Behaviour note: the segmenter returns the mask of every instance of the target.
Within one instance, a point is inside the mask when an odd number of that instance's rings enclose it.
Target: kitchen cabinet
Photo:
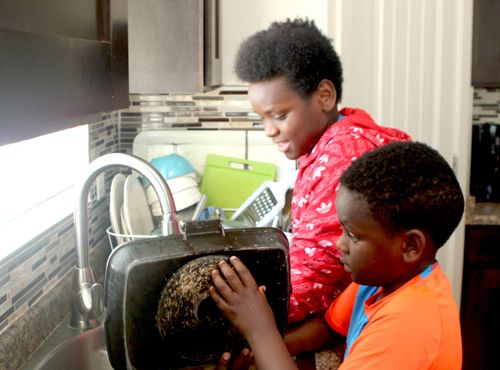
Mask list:
[[[145,0],[139,1],[129,0],[129,61],[130,93],[145,94],[180,93],[190,93],[203,92],[205,87],[209,88],[220,85],[219,24],[219,0]]]
[[[127,20],[127,0],[71,0],[50,0],[42,1],[30,0],[14,1],[0,0],[0,44],[2,48],[0,55],[0,145],[30,138],[81,124],[79,117],[128,107]]]
[[[476,87],[500,87],[500,44],[499,40],[500,30],[500,0],[474,0],[473,33],[472,81],[472,85]]]
[[[465,245],[464,268],[461,313],[461,318],[464,360],[463,365],[463,370],[500,369],[500,356],[498,356],[498,329],[500,325],[500,274],[500,225],[468,225],[465,231]]]

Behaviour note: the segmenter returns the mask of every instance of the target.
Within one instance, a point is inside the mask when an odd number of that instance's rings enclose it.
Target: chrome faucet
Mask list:
[[[180,229],[176,217],[175,204],[170,189],[161,175],[147,162],[140,158],[130,155],[119,153],[104,154],[92,162],[82,180],[77,187],[74,215],[74,219],[76,238],[77,262],[73,278],[72,304],[70,326],[74,328],[80,328],[84,330],[100,325],[99,319],[102,313],[103,291],[102,285],[94,282],[93,273],[90,264],[88,238],[88,211],[87,206],[89,189],[96,177],[102,172],[113,167],[127,167],[140,173],[150,182],[159,199],[163,215],[162,224],[162,235],[180,234]]]

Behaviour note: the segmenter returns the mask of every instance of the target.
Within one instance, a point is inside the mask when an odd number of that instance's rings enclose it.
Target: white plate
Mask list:
[[[123,234],[124,232],[121,225],[121,209],[123,204],[124,194],[124,187],[126,176],[120,173],[113,177],[110,190],[110,199],[109,210],[111,225],[114,232],[118,234]],[[116,236],[117,243],[119,244],[123,243],[123,238],[119,236]]]
[[[130,235],[130,232],[127,230],[124,219],[125,219],[124,214],[124,210],[123,205],[120,210],[121,226],[121,227],[123,234]],[[123,242],[127,242],[132,240],[132,239],[128,237],[124,237],[122,238]]]
[[[124,190],[124,195],[123,212],[125,225],[129,233],[133,235],[150,235],[154,228],[153,218],[147,201],[145,192],[139,179],[133,175],[128,175],[125,181]]]

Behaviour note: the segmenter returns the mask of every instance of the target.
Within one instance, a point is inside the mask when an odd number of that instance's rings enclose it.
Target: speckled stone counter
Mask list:
[[[39,303],[32,308],[28,313],[18,319],[4,331],[0,337],[0,370],[17,370],[22,367],[51,334],[54,329],[67,317],[70,311],[70,304],[72,288],[72,273],[68,273],[67,278],[62,280],[52,289],[51,293],[44,296]],[[104,278],[105,263],[109,254],[109,249],[108,242],[104,239],[104,245],[96,247],[90,256],[91,263],[96,281],[102,283]]]
[[[343,348],[337,347],[338,348],[323,351],[315,354],[315,362],[316,370],[335,370],[339,368],[342,362],[343,354]]]
[[[500,225],[500,202],[496,203],[491,202],[491,203],[476,202],[474,197],[468,197],[466,204],[465,217],[465,221],[466,225]]]

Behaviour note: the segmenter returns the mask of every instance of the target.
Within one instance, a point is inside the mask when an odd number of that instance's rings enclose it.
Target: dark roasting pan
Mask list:
[[[172,369],[193,367],[216,362],[224,351],[237,352],[245,345],[245,341],[215,307],[208,293],[208,287],[211,283],[210,273],[220,259],[236,255],[247,265],[259,285],[265,285],[267,298],[273,309],[278,327],[283,332],[286,324],[289,289],[289,270],[288,243],[286,237],[280,230],[273,228],[223,229],[218,221],[206,221],[188,222],[184,234],[135,241],[124,244],[113,251],[108,260],[105,279],[105,330],[109,359],[114,369]]]

